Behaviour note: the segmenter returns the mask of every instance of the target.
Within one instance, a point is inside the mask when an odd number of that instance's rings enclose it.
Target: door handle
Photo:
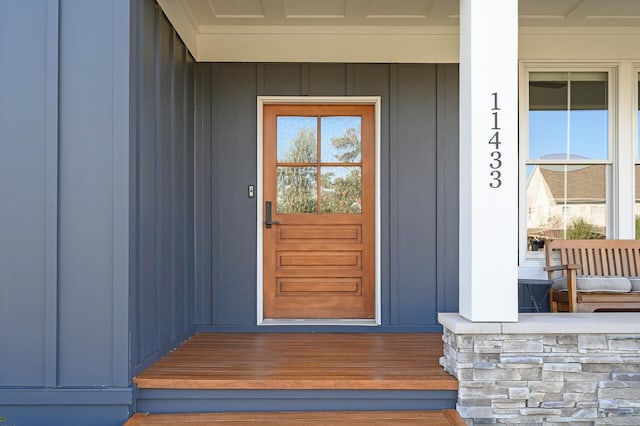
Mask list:
[[[265,226],[268,230],[269,229],[273,226],[272,225],[278,224],[280,223],[276,221],[272,221],[272,202],[270,201],[266,201],[266,208],[265,206],[266,216]]]

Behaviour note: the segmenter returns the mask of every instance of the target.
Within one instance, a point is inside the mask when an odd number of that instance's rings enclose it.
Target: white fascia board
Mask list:
[[[559,32],[554,34],[545,32],[521,32],[519,39],[519,50],[520,60],[527,61],[562,61],[567,62],[636,60],[640,59],[640,52],[637,48],[640,44],[640,33],[613,33],[591,32],[577,33]]]
[[[459,34],[342,34],[282,33],[232,33],[202,34],[198,36],[198,61],[225,62],[335,62],[360,63],[457,63],[459,59]]]

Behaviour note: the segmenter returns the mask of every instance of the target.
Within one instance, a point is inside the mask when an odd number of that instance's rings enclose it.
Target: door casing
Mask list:
[[[328,97],[260,96],[257,99],[257,177],[258,181],[256,186],[257,218],[256,229],[257,235],[256,284],[257,298],[257,325],[339,325],[352,326],[356,325],[369,326],[376,326],[381,324],[381,266],[380,262],[381,244],[381,234],[380,213],[381,209],[380,196],[380,118],[381,96]],[[375,315],[373,319],[265,319],[263,309],[263,210],[264,206],[263,191],[263,110],[266,104],[297,104],[342,105],[357,104],[374,106],[375,124],[374,136],[375,150],[375,210],[374,215],[375,231]]]

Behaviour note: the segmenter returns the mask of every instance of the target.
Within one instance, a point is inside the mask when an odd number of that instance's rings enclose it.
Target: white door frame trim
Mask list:
[[[257,325],[321,325],[376,326],[381,324],[381,233],[380,214],[381,210],[380,197],[380,131],[381,97],[377,96],[342,96],[338,97],[257,96],[257,184],[256,191],[257,213],[257,266],[256,270],[257,308]],[[373,105],[375,110],[375,243],[375,319],[265,319],[263,308],[263,171],[263,116],[264,106],[269,104],[303,104],[346,105],[350,104]]]

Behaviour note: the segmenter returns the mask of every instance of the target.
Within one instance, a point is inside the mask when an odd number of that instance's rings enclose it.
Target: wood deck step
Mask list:
[[[305,426],[320,425],[365,425],[369,426],[406,425],[453,426],[462,426],[467,425],[454,409],[444,410],[412,411],[361,411],[301,412],[283,412],[219,413],[192,413],[170,414],[155,414],[137,413],[126,422],[124,426],[153,426],[180,425],[196,426],[212,425],[216,426],[257,424],[262,425],[301,425]]]
[[[267,390],[271,389],[306,390],[458,390],[457,380],[445,372],[438,362],[443,350],[441,333],[266,333],[252,334],[198,333],[174,351],[139,374],[134,380],[139,389],[186,389]]]

